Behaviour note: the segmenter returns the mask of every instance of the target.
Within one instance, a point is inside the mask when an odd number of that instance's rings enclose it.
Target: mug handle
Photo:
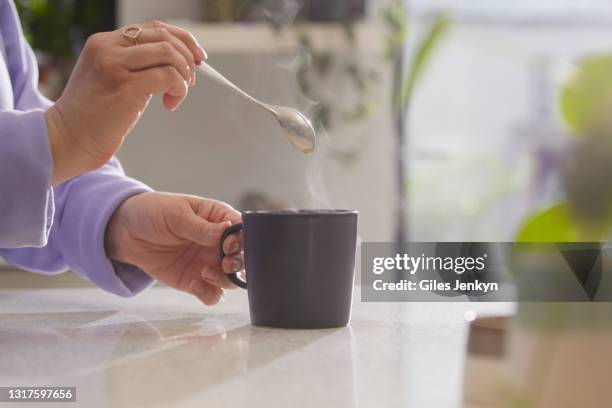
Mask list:
[[[231,226],[226,229],[223,233],[220,240],[220,244],[219,246],[221,263],[226,256],[223,249],[223,245],[225,241],[231,234],[236,233],[243,230],[243,223],[239,223]],[[239,278],[237,273],[227,274],[228,279],[237,286],[243,289],[247,289],[247,283]]]

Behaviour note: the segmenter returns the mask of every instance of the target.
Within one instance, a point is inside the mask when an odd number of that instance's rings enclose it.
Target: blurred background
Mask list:
[[[607,216],[607,197],[598,186],[587,201],[605,202],[605,206],[580,212],[585,201],[582,188],[607,175],[604,156],[600,167],[586,174],[569,171],[563,163],[576,163],[576,145],[598,152],[600,138],[589,149],[584,147],[585,135],[607,133],[595,114],[612,101],[596,92],[612,88],[600,73],[612,66],[604,54],[612,49],[612,4],[606,1],[461,0],[141,0],[16,0],[26,34],[40,61],[42,91],[51,98],[58,97],[88,34],[151,19],[160,19],[189,29],[207,50],[211,64],[244,89],[264,101],[295,106],[309,115],[318,129],[322,148],[312,157],[297,156],[271,118],[224,89],[201,78],[177,113],[166,112],[155,98],[118,156],[129,174],[160,190],[193,194],[224,200],[240,209],[351,207],[360,210],[360,237],[366,241],[479,241],[548,240],[591,237],[579,225],[601,224]],[[578,162],[594,163],[588,153]],[[592,70],[581,67],[592,57]]]

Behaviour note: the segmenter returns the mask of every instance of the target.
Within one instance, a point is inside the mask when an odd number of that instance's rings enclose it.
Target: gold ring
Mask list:
[[[129,40],[133,41],[133,45],[138,45],[138,41],[137,40],[139,36],[142,32],[142,28],[138,26],[127,26],[122,32],[123,37]]]

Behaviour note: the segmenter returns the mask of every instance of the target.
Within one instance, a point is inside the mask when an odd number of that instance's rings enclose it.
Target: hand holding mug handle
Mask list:
[[[222,262],[226,255],[223,249],[223,245],[225,241],[231,234],[239,232],[243,229],[243,223],[239,223],[231,226],[226,229],[222,235],[220,241],[220,259]],[[247,289],[247,283],[238,277],[238,273],[226,274],[230,281],[240,288]]]

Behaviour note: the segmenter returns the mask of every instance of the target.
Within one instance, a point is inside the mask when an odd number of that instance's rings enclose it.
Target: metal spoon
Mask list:
[[[241,96],[259,106],[275,116],[285,134],[294,147],[303,153],[309,154],[314,151],[316,143],[316,134],[309,119],[295,109],[289,107],[269,105],[258,100],[242,90],[226,78],[207,63],[203,62],[197,65],[197,70],[219,84],[227,87],[231,89]]]

